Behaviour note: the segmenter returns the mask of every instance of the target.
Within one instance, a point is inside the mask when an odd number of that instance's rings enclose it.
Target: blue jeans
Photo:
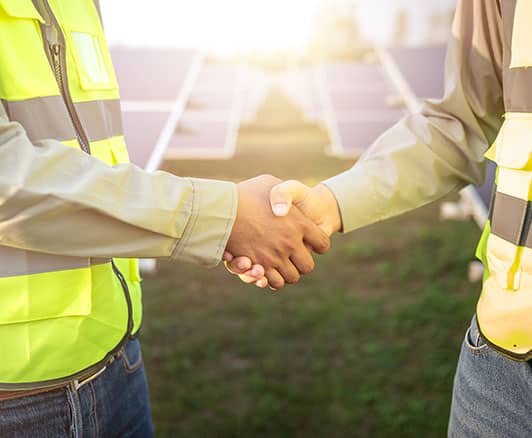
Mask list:
[[[104,372],[76,390],[70,387],[54,390],[44,393],[0,402],[0,436],[4,438],[69,437],[131,437],[148,438],[153,436],[153,430],[147,383],[142,360],[139,341],[135,339],[129,341],[113,362],[109,364]]]
[[[480,335],[476,320],[474,318],[469,329],[466,333],[455,378],[448,436],[452,438],[521,438],[532,437],[532,362],[515,362],[500,355],[487,346]]]

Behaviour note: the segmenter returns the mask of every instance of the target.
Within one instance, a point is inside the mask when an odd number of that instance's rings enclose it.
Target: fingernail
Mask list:
[[[239,261],[237,265],[239,269],[243,269],[242,270],[247,268],[248,266],[248,264],[244,261]]]
[[[278,203],[273,205],[273,211],[276,216],[283,216],[287,214],[288,212],[288,205],[283,203]]]

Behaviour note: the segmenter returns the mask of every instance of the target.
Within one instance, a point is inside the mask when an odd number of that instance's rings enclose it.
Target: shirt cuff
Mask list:
[[[330,189],[336,198],[340,212],[342,221],[342,228],[341,232],[347,233],[382,220],[385,215],[384,207],[386,203],[375,191],[376,180],[375,182],[372,177],[372,169],[368,169],[366,163],[360,162],[351,169],[322,182],[325,185]]]
[[[171,258],[203,265],[207,267],[214,267],[220,263],[233,227],[236,217],[238,202],[238,196],[235,184],[229,182],[189,178],[192,184],[192,211],[183,234],[172,254]]]

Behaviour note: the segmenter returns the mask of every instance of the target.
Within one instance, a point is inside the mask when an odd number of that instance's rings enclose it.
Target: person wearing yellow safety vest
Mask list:
[[[273,217],[268,202],[269,190],[280,180],[266,175],[236,185],[228,182],[176,177],[165,172],[148,173],[130,164],[122,130],[118,87],[103,32],[97,0],[0,0],[0,437],[69,436],[152,436],[152,427],[148,391],[137,337],[142,321],[140,277],[136,257],[164,257],[214,266],[221,260],[225,248],[236,255],[249,255],[264,267],[272,285],[280,287],[313,270],[314,264],[308,247],[322,253],[328,250],[329,238],[317,225],[297,211],[284,220]]]
[[[485,277],[476,315],[466,334],[455,379],[454,391],[448,434],[452,437],[532,437],[532,238],[532,0],[459,0],[447,56],[445,96],[440,101],[426,101],[421,113],[408,116],[382,135],[352,169],[328,180],[312,189],[294,181],[285,182],[271,190],[271,202],[274,212],[282,216],[293,203],[330,234],[339,231],[348,232],[422,206],[468,184],[479,184],[483,181],[485,157],[498,165],[490,215],[476,254],[485,264]],[[229,263],[229,268],[247,282],[261,281],[262,286],[266,279],[245,273],[234,263]]]

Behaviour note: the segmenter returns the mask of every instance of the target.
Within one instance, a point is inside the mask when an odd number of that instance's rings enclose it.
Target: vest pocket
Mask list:
[[[33,4],[31,0],[0,0],[0,17],[2,11],[11,18],[33,19],[37,20],[43,23],[44,21],[37,10]]]
[[[118,88],[111,62],[106,55],[107,49],[104,39],[99,35],[90,32],[68,31],[66,37],[71,49],[81,89],[86,91],[97,90],[114,90]]]
[[[0,98],[8,100],[22,100],[42,96],[58,95],[58,87],[43,48],[39,24],[45,22],[34,6],[31,0],[0,0],[0,57]]]
[[[115,87],[110,74],[110,69],[104,60],[103,53],[98,36],[89,33],[81,32],[70,32],[70,38],[74,45],[74,55],[77,61],[78,71],[82,88],[87,90],[94,89],[110,89]]]
[[[71,60],[76,73],[79,88],[82,92],[93,91],[110,91],[119,89],[117,83],[99,15],[92,0],[70,0],[61,6],[61,23]],[[74,99],[78,94],[74,92]]]
[[[517,0],[515,12],[512,41],[512,52],[510,68],[523,68],[532,66],[532,52],[531,48],[532,34],[532,2],[529,0]]]

